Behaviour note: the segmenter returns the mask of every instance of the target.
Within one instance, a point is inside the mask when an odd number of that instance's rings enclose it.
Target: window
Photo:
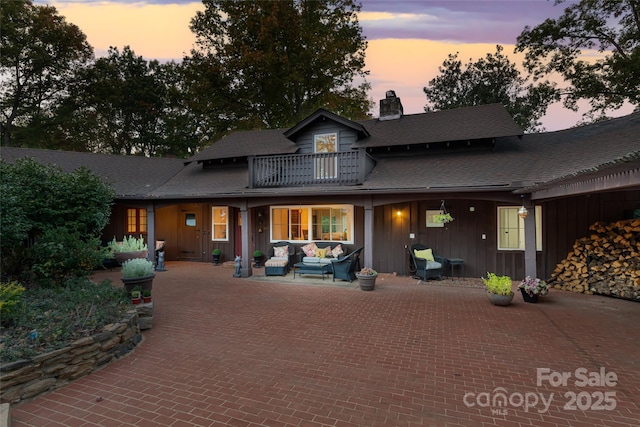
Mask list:
[[[146,208],[127,208],[127,234],[147,234],[147,213]]]
[[[335,156],[325,157],[316,158],[315,165],[315,175],[316,179],[322,179],[337,178],[337,157]],[[332,133],[330,134],[320,134],[314,136],[314,153],[333,153],[337,152],[337,133]]]
[[[524,250],[525,246],[524,220],[518,216],[518,211],[521,207],[498,207],[498,250]],[[536,250],[542,250],[542,206],[535,206],[536,238]]]
[[[330,241],[353,242],[353,205],[333,205],[332,206],[276,207],[271,208],[271,241],[278,241],[285,240],[292,241]]]
[[[212,241],[228,241],[228,207],[217,207],[213,206],[212,209]]]

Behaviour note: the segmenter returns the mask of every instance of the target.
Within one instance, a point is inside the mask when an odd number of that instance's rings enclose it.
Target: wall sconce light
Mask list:
[[[522,195],[522,205],[520,209],[518,211],[518,216],[523,219],[525,219],[528,215],[528,211],[524,205],[524,195]]]
[[[397,217],[401,217],[402,215],[402,213],[399,209],[396,213]]]
[[[262,227],[262,218],[263,216],[262,211],[258,211],[257,215],[258,219],[258,233],[262,233],[263,232]]]

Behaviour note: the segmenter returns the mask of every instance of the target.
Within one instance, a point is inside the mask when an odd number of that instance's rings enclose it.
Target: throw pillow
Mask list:
[[[302,247],[302,249],[306,256],[310,257],[314,257],[316,253],[317,247],[317,246],[314,241]]]
[[[344,252],[342,248],[341,244],[337,244],[335,248],[331,250],[332,256],[335,258],[339,258],[339,255],[342,255]]]
[[[315,252],[316,257],[321,258],[325,258],[327,254],[327,252],[326,248],[322,249],[323,248],[317,248]]]
[[[274,257],[281,258],[289,257],[288,256],[289,249],[288,244],[287,246],[275,247],[274,248]]]
[[[427,259],[425,260],[429,261],[435,261],[433,254],[432,249],[426,249],[424,250],[414,250],[414,253],[417,258]]]

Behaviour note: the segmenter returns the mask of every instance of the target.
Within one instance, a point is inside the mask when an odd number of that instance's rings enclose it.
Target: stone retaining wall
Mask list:
[[[28,360],[24,359],[1,365],[0,370],[0,402],[14,404],[23,400],[30,399],[38,395],[61,387],[70,382],[83,376],[87,375],[106,364],[129,353],[142,340],[138,317],[138,311],[134,309],[128,311],[121,322],[105,326],[102,331],[91,336],[78,339],[68,347],[38,355]]]

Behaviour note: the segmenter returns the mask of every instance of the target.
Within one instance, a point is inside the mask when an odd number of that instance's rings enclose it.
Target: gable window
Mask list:
[[[273,207],[271,211],[271,241],[277,241],[285,240],[290,241],[330,241],[353,242],[353,205],[331,205],[329,206],[308,206],[302,207],[298,206],[292,207],[285,206]]]
[[[147,234],[147,213],[146,208],[127,208],[127,234]]]
[[[315,179],[324,179],[337,178],[337,157],[334,155],[328,155],[326,156],[319,156],[315,161]],[[322,134],[314,135],[314,153],[333,153],[337,152],[337,133],[329,133],[327,134]]]
[[[521,207],[498,207],[498,250],[524,250],[525,244],[524,220],[518,216],[518,211]],[[542,250],[542,206],[535,206],[536,250]]]
[[[228,207],[224,206],[224,207],[213,206],[212,209],[212,241],[228,241]]]

